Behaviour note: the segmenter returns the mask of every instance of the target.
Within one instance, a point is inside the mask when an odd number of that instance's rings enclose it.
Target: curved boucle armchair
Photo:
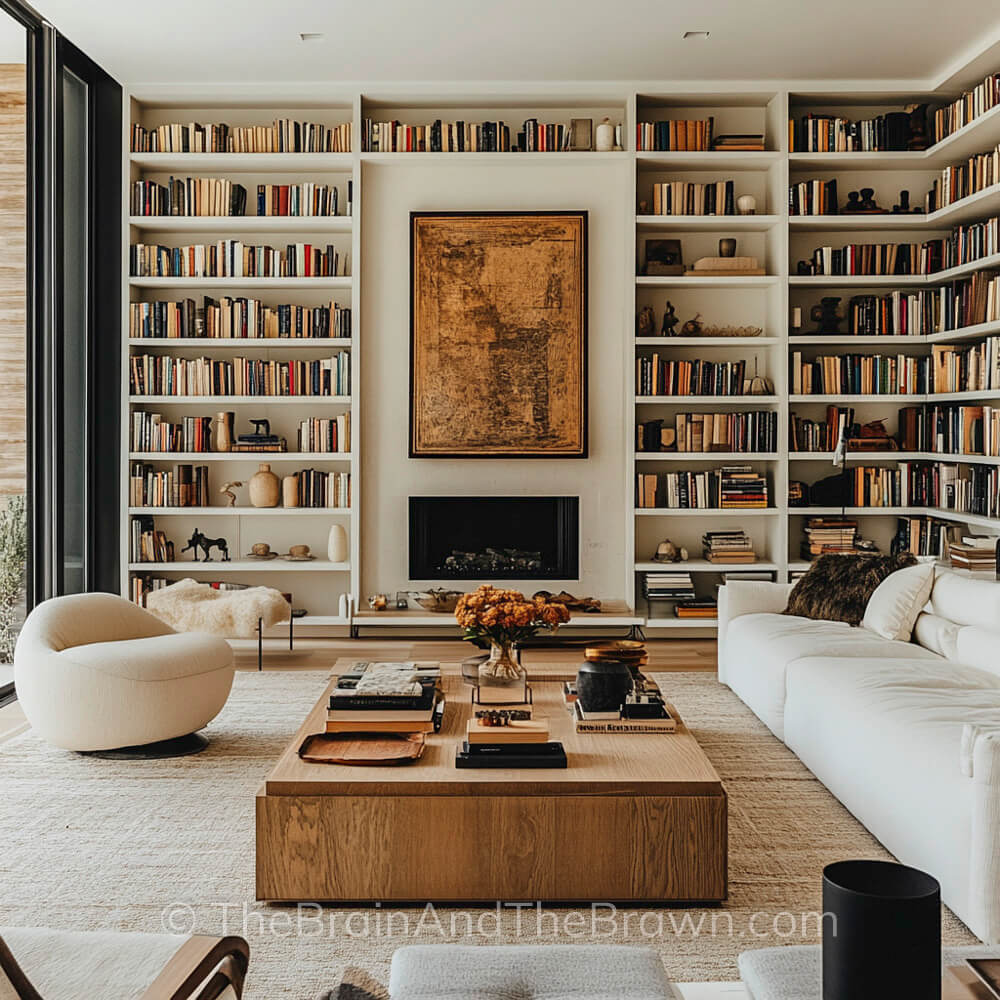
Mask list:
[[[95,751],[149,744],[190,734],[204,727],[223,707],[231,688],[234,671],[232,649],[224,639],[201,633],[180,633],[128,600],[107,593],[62,596],[42,603],[29,614],[17,642],[14,659],[16,692],[30,724],[49,743],[69,750]]]

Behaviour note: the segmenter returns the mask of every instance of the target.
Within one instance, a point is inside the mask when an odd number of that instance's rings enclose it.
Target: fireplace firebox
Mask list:
[[[579,497],[517,497],[422,496],[409,498],[409,576],[411,580],[579,579]]]

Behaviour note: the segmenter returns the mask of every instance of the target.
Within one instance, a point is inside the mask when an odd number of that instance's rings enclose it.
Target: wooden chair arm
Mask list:
[[[232,988],[237,997],[241,997],[249,961],[249,945],[243,938],[236,936],[220,938],[196,934],[185,941],[142,995],[141,1000],[216,1000],[228,986]]]

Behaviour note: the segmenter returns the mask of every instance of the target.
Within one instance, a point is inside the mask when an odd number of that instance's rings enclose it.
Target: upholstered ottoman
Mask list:
[[[822,949],[818,946],[789,946],[755,950],[743,952],[738,959],[739,971],[752,1000],[822,1000]],[[943,949],[942,966],[957,965],[967,958],[1000,958],[998,947],[986,945]]]
[[[389,990],[393,1000],[537,1000],[680,1000],[667,978],[657,952],[639,947],[579,945],[519,946],[471,946],[442,944],[409,946],[398,949],[392,959]]]

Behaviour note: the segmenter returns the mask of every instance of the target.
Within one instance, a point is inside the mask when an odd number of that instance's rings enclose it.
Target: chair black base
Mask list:
[[[86,755],[109,760],[148,760],[167,759],[197,754],[203,751],[209,745],[209,740],[199,733],[191,733],[183,736],[148,744],[106,750],[86,752]]]

